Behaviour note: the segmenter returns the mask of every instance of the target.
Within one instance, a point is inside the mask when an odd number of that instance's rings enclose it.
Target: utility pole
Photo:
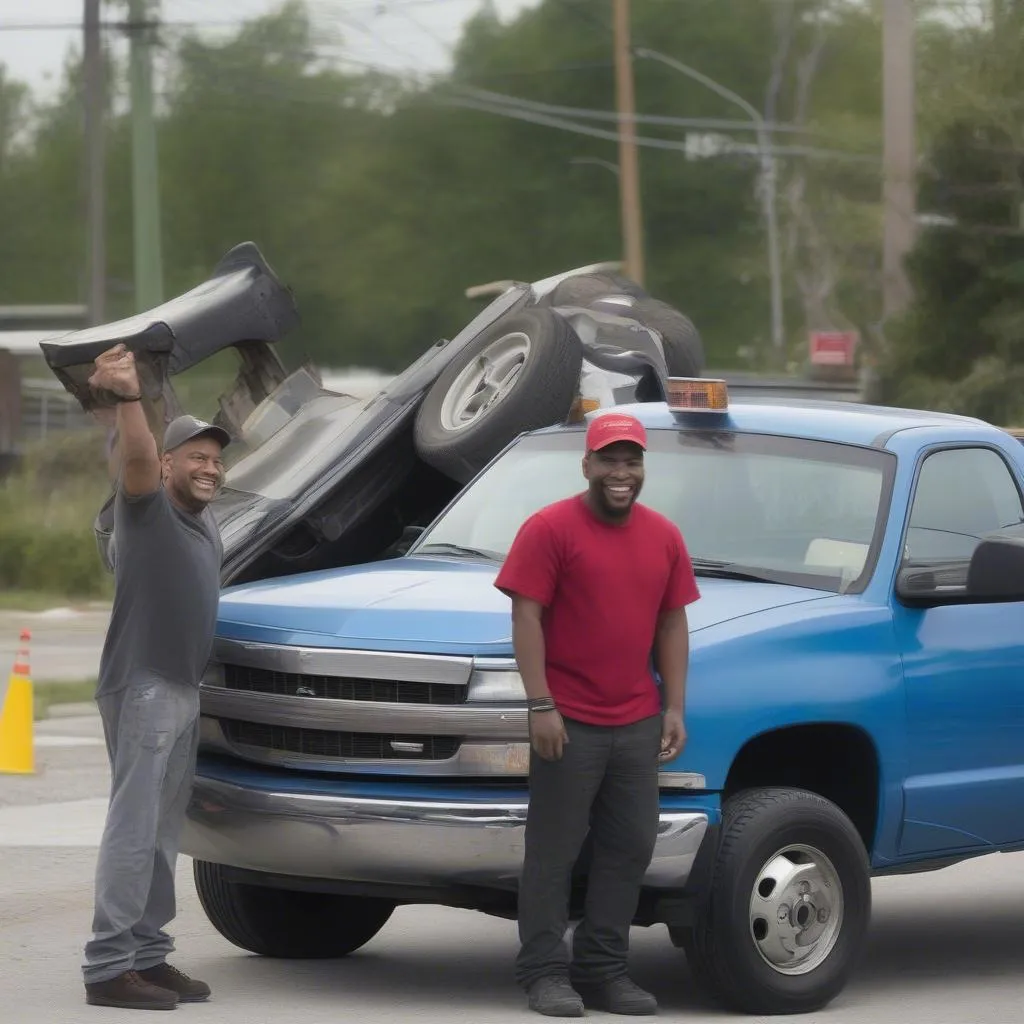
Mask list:
[[[88,315],[91,326],[102,323],[105,318],[106,249],[105,242],[105,137],[104,114],[105,104],[100,19],[100,0],[85,0],[83,26],[84,37],[85,133],[87,160],[87,181]]]
[[[778,223],[776,210],[777,166],[772,143],[764,116],[748,101],[720,83],[692,67],[658,51],[638,47],[635,52],[636,57],[653,59],[699,82],[720,96],[736,104],[748,115],[757,135],[761,175],[758,188],[765,216],[771,296],[771,329],[773,360],[780,368],[785,363],[785,333]]]
[[[614,0],[614,40],[616,80],[616,97],[619,120],[620,180],[620,193],[622,232],[625,251],[626,275],[640,284],[644,282],[642,222],[636,137],[635,101],[630,34],[630,0]]]
[[[147,310],[163,302],[163,279],[159,187],[152,79],[152,47],[154,43],[156,13],[150,11],[154,0],[129,0],[130,80],[133,151],[133,177],[134,264],[136,313]]]
[[[911,299],[911,289],[903,264],[915,240],[916,195],[914,11],[913,0],[883,0],[883,70],[884,170],[883,200],[884,222],[883,265],[883,322],[904,311]]]

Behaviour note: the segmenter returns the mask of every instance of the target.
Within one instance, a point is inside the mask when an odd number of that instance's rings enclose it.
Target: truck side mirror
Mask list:
[[[968,568],[966,584],[968,599],[980,601],[1024,601],[1024,533],[1019,526],[1005,532],[985,536],[975,549]]]
[[[907,605],[928,607],[944,604],[1024,601],[1024,524],[1001,532],[987,535],[980,540],[968,563],[962,560],[927,566],[911,566],[900,570],[896,584],[896,595]]]

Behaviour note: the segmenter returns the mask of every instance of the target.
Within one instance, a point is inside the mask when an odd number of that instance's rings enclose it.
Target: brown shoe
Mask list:
[[[131,1009],[172,1010],[176,1008],[179,998],[176,992],[153,984],[142,978],[138,972],[130,970],[112,979],[100,982],[85,984],[87,1004]]]
[[[180,1002],[197,1002],[206,1000],[211,994],[211,989],[206,983],[191,978],[176,968],[166,963],[162,963],[153,967],[138,972],[141,978],[145,981],[176,993]]]

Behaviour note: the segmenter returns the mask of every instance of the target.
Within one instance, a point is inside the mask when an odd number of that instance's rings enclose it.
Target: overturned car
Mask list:
[[[48,366],[86,411],[100,416],[114,403],[87,384],[97,355],[120,341],[135,353],[149,418],[156,433],[182,411],[173,388],[173,378],[225,349],[234,348],[240,364],[235,384],[220,398],[216,422],[233,436],[226,483],[213,506],[225,545],[224,584],[351,564],[399,551],[516,435],[621,402],[662,400],[667,376],[698,376],[704,366],[700,336],[688,318],[600,264],[532,283],[511,282],[452,338],[433,342],[413,363],[368,399],[331,391],[311,364],[288,373],[273,346],[300,322],[295,299],[253,243],[241,243],[224,256],[207,281],[156,308],[127,319],[58,336],[40,344]],[[95,526],[101,552],[109,565],[112,497],[98,514]]]

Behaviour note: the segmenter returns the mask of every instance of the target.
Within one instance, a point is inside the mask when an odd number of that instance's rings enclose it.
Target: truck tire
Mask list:
[[[865,945],[871,905],[869,862],[862,840],[847,816],[834,804],[815,794],[797,789],[769,788],[743,791],[728,800],[724,808],[721,842],[712,873],[709,897],[699,911],[694,927],[672,936],[684,948],[695,980],[714,998],[732,1009],[755,1015],[810,1013],[823,1007],[841,991],[857,963]]]
[[[276,958],[321,959],[342,957],[361,947],[378,933],[393,913],[396,904],[387,900],[272,888],[235,882],[227,879],[222,865],[195,860],[193,873],[199,899],[204,911],[216,930],[231,943],[255,954]]]
[[[658,331],[662,337],[669,376],[679,377],[700,377],[704,368],[704,354],[702,340],[697,328],[689,318],[667,303],[653,298],[639,299],[628,314],[645,327]]]
[[[509,313],[481,332],[437,379],[418,408],[413,434],[419,458],[458,483],[467,483],[519,433],[560,423],[568,416],[579,387],[583,346],[567,320],[548,309],[534,307]]]

